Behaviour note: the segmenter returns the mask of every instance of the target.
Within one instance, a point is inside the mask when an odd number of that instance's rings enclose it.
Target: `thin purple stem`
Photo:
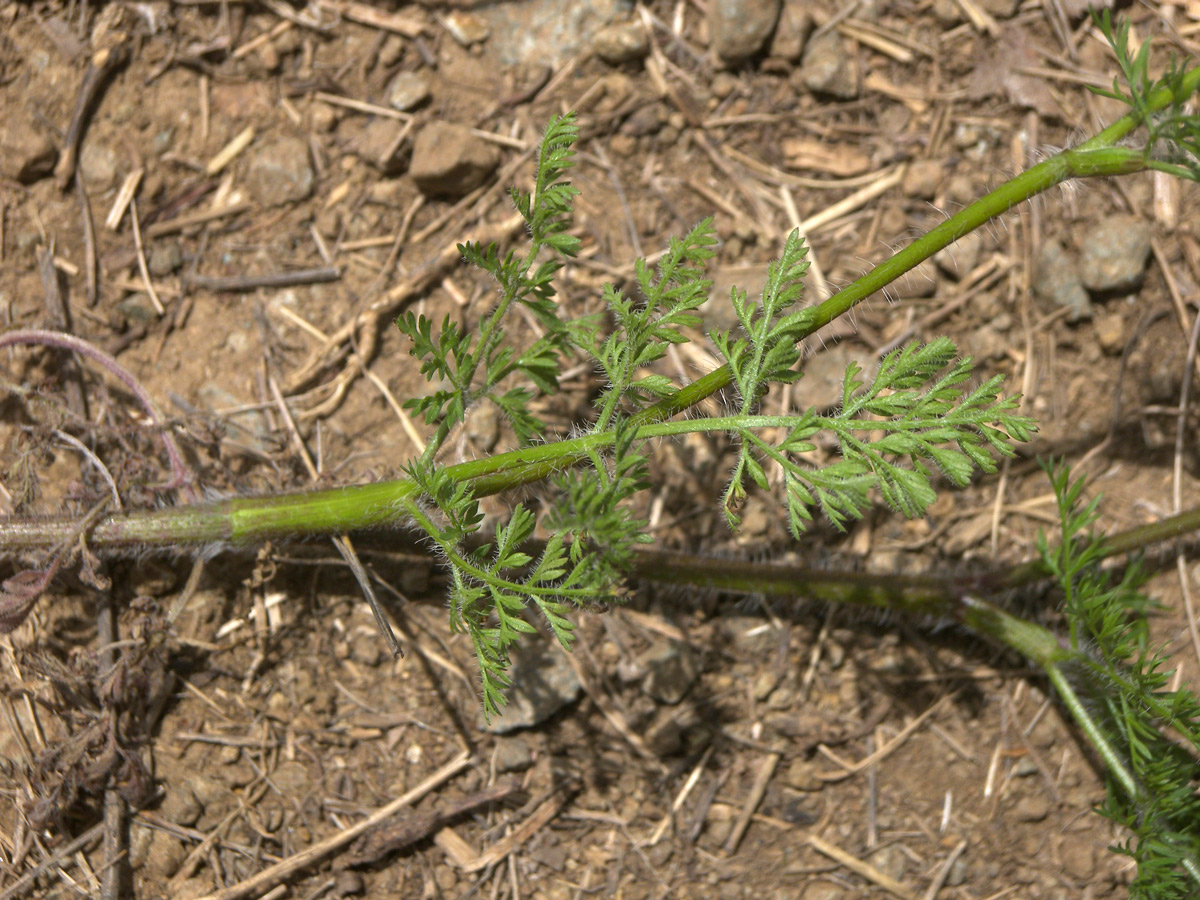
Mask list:
[[[25,329],[0,334],[0,349],[15,344],[50,346],[60,349],[73,351],[96,363],[128,387],[144,408],[159,432],[167,453],[172,474],[172,480],[162,488],[169,489],[183,488],[192,500],[196,497],[192,488],[193,474],[184,461],[178,446],[154,400],[135,377],[111,356],[88,342],[72,335],[61,332],[35,329]]]

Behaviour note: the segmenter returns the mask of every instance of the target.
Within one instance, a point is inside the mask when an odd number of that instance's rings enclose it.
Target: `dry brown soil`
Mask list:
[[[492,290],[479,273],[444,263],[455,242],[508,219],[506,187],[530,184],[531,149],[549,115],[577,108],[583,131],[576,177],[582,260],[566,270],[561,301],[574,312],[595,308],[603,282],[629,283],[634,259],[711,214],[721,237],[710,323],[728,323],[728,285],[753,287],[793,223],[804,221],[821,278],[835,287],[1007,176],[1098,127],[1118,110],[1083,87],[1112,80],[1111,57],[1079,11],[1054,2],[793,4],[797,31],[839,35],[845,97],[811,92],[796,37],[731,70],[715,65],[702,2],[652,2],[648,18],[618,7],[619,22],[649,23],[649,56],[612,67],[550,27],[519,43],[540,4],[412,4],[368,22],[278,2],[0,4],[0,109],[7,146],[0,192],[0,313],[7,328],[65,327],[117,357],[165,411],[203,490],[257,492],[309,486],[296,435],[327,485],[395,474],[415,445],[383,394],[410,398],[424,386],[391,319],[403,308],[474,324]],[[786,897],[1091,898],[1127,896],[1128,864],[1104,849],[1121,835],[1088,810],[1104,795],[1095,767],[1040,679],[1017,659],[956,630],[796,602],[638,588],[628,610],[579,614],[581,699],[534,729],[498,737],[483,730],[470,645],[447,628],[438,569],[401,534],[364,538],[363,558],[399,592],[384,596],[407,653],[392,661],[353,582],[326,543],[103,560],[96,571],[64,571],[28,619],[0,644],[0,892],[5,896],[213,897],[329,839],[469,754],[365,840],[328,850],[285,874],[270,897]],[[827,331],[790,406],[827,402],[842,367],[905,336],[947,334],[1023,394],[1042,432],[1002,474],[943,497],[924,519],[907,523],[881,510],[842,537],[825,528],[797,546],[773,506],[754,500],[740,535],[730,538],[716,505],[729,448],[703,439],[663,448],[647,509],[664,546],[728,556],[880,571],[950,569],[1027,556],[1054,509],[1035,456],[1064,455],[1092,477],[1107,528],[1128,527],[1171,512],[1176,408],[1200,274],[1193,187],[1146,176],[1057,190],[986,228],[969,254]],[[5,349],[2,430],[4,511],[84,512],[108,492],[92,465],[54,431],[76,436],[107,466],[128,506],[173,502],[152,486],[169,478],[160,444],[131,394],[88,362],[71,368],[54,350]],[[1151,226],[1155,246],[1140,290],[1095,299],[1091,317],[1074,321],[1033,294],[1035,254],[1050,239],[1076,252],[1089,227],[1128,214]],[[466,196],[442,196],[407,170],[415,136],[439,119],[473,128],[487,178]],[[58,164],[89,63],[106,47],[124,55],[88,114],[78,172],[95,231],[88,242],[77,182]],[[1152,587],[1170,607],[1153,626],[1192,684],[1197,673],[1171,560]],[[642,687],[647,664],[674,640],[699,670],[680,703],[663,704]],[[1196,3],[1135,6],[1136,36],[1198,32]],[[557,429],[581,420],[597,384],[580,368],[542,411]],[[234,292],[211,280],[334,266],[336,281]],[[129,213],[106,227],[121,186],[136,169],[141,241],[161,312],[147,294]],[[449,454],[469,458],[511,446],[511,437],[483,412]],[[399,71],[418,73],[431,95],[408,116],[388,107],[388,88]],[[97,627],[104,579],[111,579],[122,665],[108,666]],[[690,380],[714,363],[701,335],[662,370]],[[102,809],[123,811],[125,856],[106,865]],[[1183,500],[1196,495],[1195,418],[1188,419],[1182,448]],[[814,223],[811,218],[889,177],[883,190]],[[250,127],[249,143],[223,161],[218,154]]]

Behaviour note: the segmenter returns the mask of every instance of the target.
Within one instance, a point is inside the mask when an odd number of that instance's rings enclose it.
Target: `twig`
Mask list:
[[[135,244],[135,253],[138,266],[147,293],[158,315],[164,315],[165,309],[156,292],[149,271],[140,228],[136,200],[131,198],[130,204],[131,220]]]
[[[260,288],[273,289],[300,285],[335,282],[341,278],[341,268],[336,266],[323,267],[271,273],[259,275],[217,276],[192,275],[187,278],[188,286],[216,292],[249,292]]]
[[[464,751],[412,790],[380,808],[359,822],[252,876],[239,883],[206,896],[201,900],[238,900],[281,882],[295,872],[305,868],[343,847],[418,800],[459,773],[471,763],[471,753]]]
[[[55,266],[53,247],[44,247],[37,250],[37,263],[43,286],[45,304],[50,324],[57,331],[69,334],[73,328],[67,305],[62,295],[59,273]],[[67,408],[80,420],[87,420],[87,407],[81,371],[75,359],[67,359],[62,367],[64,377]]]
[[[761,764],[753,785],[744,803],[732,830],[723,848],[727,854],[735,853],[755,811],[761,802],[772,777],[782,757],[781,753],[776,752],[768,754]]]
[[[52,868],[56,866],[64,859],[78,852],[101,836],[106,824],[102,822],[96,824],[67,844],[61,847],[52,855],[27,872],[0,894],[0,900],[15,900],[19,897],[28,896],[27,891],[33,887],[37,879]]]
[[[85,250],[86,299],[88,307],[94,307],[98,299],[98,257],[92,208],[82,178],[76,177],[75,182],[76,189],[80,204]]]
[[[63,152],[55,169],[55,176],[60,189],[66,190],[75,176],[81,141],[96,99],[110,76],[127,58],[127,44],[123,40],[115,46],[98,51],[92,58],[85,72],[71,121],[68,128]]]

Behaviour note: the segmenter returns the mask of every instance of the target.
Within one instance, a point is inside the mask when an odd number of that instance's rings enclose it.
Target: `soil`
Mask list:
[[[1112,57],[1075,3],[791,3],[765,45],[752,28],[775,4],[707,0],[747,28],[712,27],[702,3],[430,3],[401,6],[217,2],[78,3],[47,0],[0,7],[0,303],[6,327],[67,329],[117,357],[164,411],[203,492],[297,490],[313,484],[297,444],[311,452],[317,482],[343,485],[395,474],[415,445],[387,399],[419,396],[425,384],[391,318],[406,308],[472,325],[491,300],[486,278],[455,262],[454,243],[477,233],[513,237],[506,188],[530,185],[532,151],[549,116],[573,108],[581,115],[576,226],[585,250],[565,272],[561,301],[572,312],[596,309],[602,283],[631,284],[634,261],[711,214],[721,239],[706,325],[727,328],[729,285],[754,289],[790,227],[804,222],[819,285],[839,286],[1001,180],[1112,120],[1119,107],[1084,88],[1112,83]],[[449,630],[438,568],[405,534],[364,536],[362,557],[394,590],[384,598],[407,653],[393,661],[341,559],[323,543],[114,559],[67,571],[0,648],[0,890],[4,897],[761,897],[1094,898],[1127,896],[1129,862],[1105,850],[1123,835],[1089,810],[1103,799],[1103,779],[1041,679],[1018,659],[955,630],[775,598],[736,598],[638,585],[627,609],[578,613],[580,697],[533,728],[501,734],[484,729],[470,643]],[[1145,176],[1073,185],[1018,209],[816,340],[790,407],[827,404],[848,359],[869,362],[894,341],[947,334],[989,374],[1003,373],[1041,425],[1037,439],[998,475],[943,496],[924,519],[906,522],[880,509],[843,536],[823,527],[798,545],[774,507],[755,498],[732,537],[716,505],[730,449],[702,439],[662,448],[647,509],[662,545],[717,555],[879,571],[952,570],[1027,557],[1055,510],[1036,457],[1066,457],[1103,497],[1101,527],[1120,529],[1170,514],[1178,404],[1200,274],[1194,185]],[[131,507],[175,502],[161,445],[135,397],[95,367],[43,348],[17,348],[4,355],[4,513],[85,512],[109,491],[93,464],[59,435],[87,444]],[[1135,285],[1054,303],[1037,278],[1066,277],[1095,225],[1132,216],[1113,240],[1123,253],[1136,224],[1150,230],[1153,254]],[[1198,673],[1174,572],[1151,582],[1166,607],[1152,624],[1188,684]],[[1166,33],[1193,53],[1200,8],[1191,3],[1131,8],[1138,40]],[[586,415],[595,381],[578,370],[543,412],[563,432]],[[465,459],[512,446],[512,435],[484,411],[453,447]],[[691,380],[714,364],[701,336],[665,361],[664,375]],[[412,790],[411,803],[354,843],[313,850]],[[67,134],[90,72],[102,72],[72,172]],[[1196,495],[1195,415],[1186,418],[1180,475],[1185,506]],[[116,863],[106,863],[104,808],[122,818]],[[275,880],[250,881],[284,859],[299,863]],[[282,288],[245,279],[283,273],[299,280]],[[815,220],[871,184],[883,190]],[[1036,270],[1040,251],[1055,240],[1062,252]]]

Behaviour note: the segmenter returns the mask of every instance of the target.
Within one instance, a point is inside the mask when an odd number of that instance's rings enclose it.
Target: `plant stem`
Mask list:
[[[88,536],[93,549],[251,542],[276,537],[334,534],[398,523],[405,519],[404,506],[415,498],[416,487],[408,478],[314,492],[232,500],[107,516]],[[1128,174],[1148,168],[1146,153],[1136,148],[1112,145],[1142,124],[1136,113],[1130,113],[1081,145],[1045,160],[983,197],[819,305],[812,308],[804,335],[809,335],[957,239],[1018,204],[1070,178]],[[600,433],[523,449],[449,467],[454,479],[471,480],[477,497],[533,483],[572,466],[611,443],[612,434]],[[660,424],[731,384],[729,367],[718,368],[637,415],[636,423],[645,426]],[[0,547],[5,554],[54,545],[71,531],[69,520],[16,518],[0,523]],[[1149,97],[1148,108],[1153,112],[1181,99],[1162,88]],[[1200,68],[1185,74],[1181,91],[1189,96],[1200,84]],[[676,423],[660,432],[646,427],[646,437],[683,432],[689,423]],[[1172,526],[1164,522],[1156,526],[1171,533]]]

